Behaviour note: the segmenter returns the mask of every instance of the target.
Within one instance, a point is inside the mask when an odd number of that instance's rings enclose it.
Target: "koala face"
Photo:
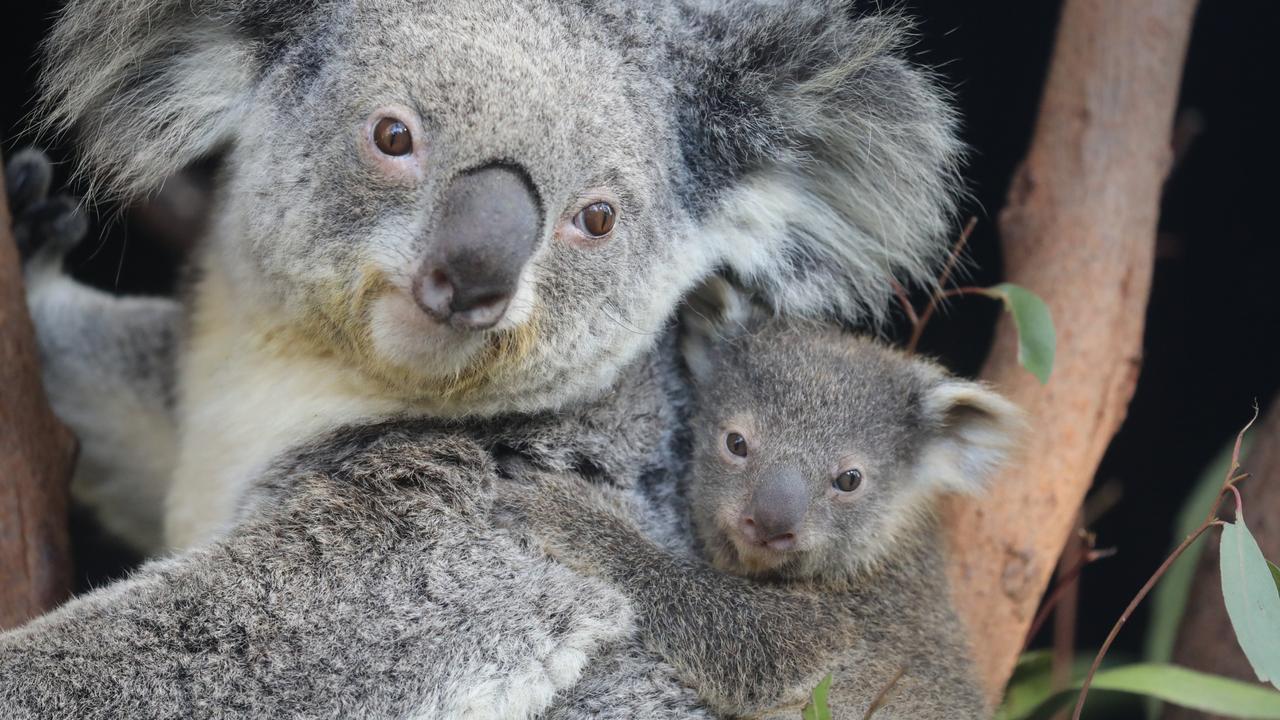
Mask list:
[[[866,567],[891,556],[893,544],[929,515],[935,496],[945,491],[971,491],[979,488],[1005,455],[1016,437],[1017,413],[1007,402],[975,383],[953,379],[928,362],[914,359],[865,339],[846,336],[834,331],[785,327],[776,322],[707,350],[693,366],[697,375],[696,451],[690,493],[695,523],[710,561],[721,569],[738,574],[831,580],[853,576]]]
[[[362,388],[448,415],[546,409],[604,390],[618,371],[655,342],[684,294],[714,271],[729,271],[787,315],[862,320],[884,311],[895,279],[907,284],[932,277],[947,248],[961,154],[945,92],[902,57],[909,24],[893,15],[863,15],[839,0],[684,2],[516,0],[69,0],[49,41],[43,78],[45,127],[75,133],[90,191],[129,196],[153,190],[167,175],[212,152],[224,155],[218,219],[203,265],[223,277],[251,342],[335,361]]]
[[[317,65],[279,62],[245,111],[245,128],[231,158],[220,260],[271,294],[255,301],[281,310],[282,340],[294,348],[339,353],[392,394],[442,405],[458,402],[472,411],[516,399],[544,407],[551,391],[573,398],[573,386],[603,387],[601,354],[627,356],[657,335],[684,288],[710,269],[709,258],[680,245],[688,236],[688,217],[675,206],[666,175],[676,152],[663,84],[638,72],[590,15],[559,5],[474,2],[413,4],[354,3],[326,22],[339,28],[316,47]]]

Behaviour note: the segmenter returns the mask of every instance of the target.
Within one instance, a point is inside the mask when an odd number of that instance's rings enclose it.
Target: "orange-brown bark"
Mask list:
[[[1053,378],[1043,387],[1017,363],[1015,328],[1004,318],[983,375],[1027,411],[1032,430],[1020,461],[1000,477],[985,498],[950,502],[944,514],[953,554],[951,574],[958,610],[967,624],[990,699],[999,697],[1100,459],[1124,417],[1139,371],[1145,314],[1152,272],[1159,198],[1171,159],[1170,140],[1175,106],[1196,0],[1066,0],[1031,148],[1012,185],[1000,222],[1008,279],[1038,293],[1051,309],[1059,337]]]
[[[33,330],[26,307],[18,252],[10,234],[11,220],[0,175],[0,629],[14,627],[56,605],[67,596],[71,571],[67,519],[68,484],[74,461],[75,440],[53,414],[43,393]]]

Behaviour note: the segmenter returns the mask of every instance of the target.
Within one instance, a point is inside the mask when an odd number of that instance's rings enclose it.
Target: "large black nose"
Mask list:
[[[486,329],[498,323],[505,314],[517,287],[522,270],[535,247],[540,227],[537,196],[525,176],[510,166],[493,165],[463,174],[452,182],[442,197],[442,210],[433,232],[430,250],[415,283],[415,296],[419,305],[436,320],[467,329]]]

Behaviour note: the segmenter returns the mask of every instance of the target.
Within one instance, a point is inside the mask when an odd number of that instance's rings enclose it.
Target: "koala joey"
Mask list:
[[[798,709],[825,674],[833,672],[832,705],[838,717],[860,718],[885,687],[888,700],[876,718],[981,718],[986,713],[960,627],[949,603],[941,543],[930,513],[943,492],[976,492],[1013,448],[1020,424],[1017,408],[980,384],[952,377],[935,364],[839,331],[773,320],[748,324],[736,337],[713,341],[695,332],[686,343],[686,356],[695,379],[694,456],[686,488],[689,510],[705,563],[678,558],[645,539],[616,495],[582,489],[580,482],[547,476],[531,483],[511,483],[501,504],[549,555],[586,574],[609,579],[633,601],[642,640],[715,710],[733,716],[754,716]]]
[[[221,536],[234,525],[248,486],[286,448],[347,424],[401,417],[474,417],[553,410],[593,400],[616,385],[623,370],[656,349],[682,296],[715,271],[731,271],[786,315],[868,319],[887,308],[892,279],[925,281],[945,253],[961,152],[947,95],[904,55],[909,26],[898,16],[865,11],[854,0],[660,0],[656,2],[325,0],[69,0],[45,47],[42,130],[67,133],[79,144],[81,173],[92,195],[133,197],[150,192],[181,167],[216,152],[222,159],[211,229],[196,253],[183,299],[146,310],[56,277],[37,277],[29,289],[50,374],[78,381],[49,383],[55,404],[82,440],[99,488],[87,494],[110,528],[145,549],[184,549]],[[131,370],[142,346],[160,348],[152,374]],[[115,383],[80,381],[115,373]]]

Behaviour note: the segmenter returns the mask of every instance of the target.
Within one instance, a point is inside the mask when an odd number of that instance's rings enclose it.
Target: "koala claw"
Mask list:
[[[5,179],[9,204],[16,215],[46,198],[52,183],[53,173],[52,164],[44,153],[34,148],[27,148],[20,151],[11,158],[5,167]]]
[[[53,165],[44,153],[34,148],[26,148],[10,159],[5,168],[5,185],[13,220],[13,231],[22,261],[28,261],[38,252],[46,248],[58,254],[64,253],[78,244],[87,232],[88,224],[77,199],[67,195],[49,195],[53,178]]]

